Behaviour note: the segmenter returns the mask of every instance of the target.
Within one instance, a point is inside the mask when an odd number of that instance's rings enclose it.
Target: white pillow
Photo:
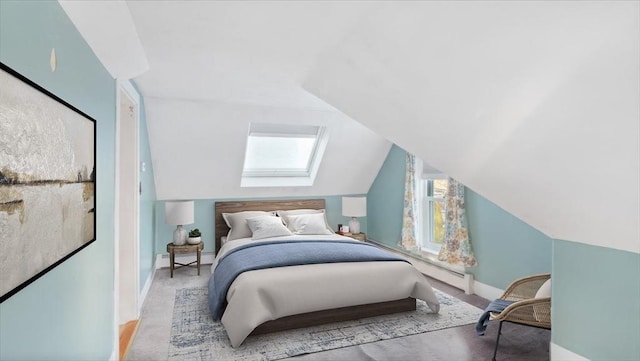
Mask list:
[[[256,240],[261,239],[280,236],[287,236],[292,235],[291,231],[283,224],[281,218],[270,215],[262,216],[248,218],[246,220],[247,224],[252,233],[252,239]]]
[[[548,321],[550,318],[549,310],[546,306],[538,305],[533,305],[534,316],[536,320],[541,321]],[[535,298],[544,298],[551,297],[551,279],[549,279],[543,283],[536,293]]]
[[[286,225],[294,234],[307,235],[322,235],[333,234],[333,232],[328,229],[325,222],[325,218],[323,213],[309,213],[311,214],[291,215],[287,216],[287,221]]]
[[[542,298],[551,297],[551,279],[549,279],[543,283],[540,287],[535,296],[535,298]]]
[[[247,224],[246,219],[248,218],[260,216],[274,216],[274,212],[260,211],[241,211],[243,212],[229,213],[222,213],[223,218],[230,229],[227,235],[227,242],[237,239],[244,238],[248,238],[252,236],[252,233]]]
[[[293,232],[295,231],[290,225],[289,217],[292,216],[306,214],[322,214],[324,220],[325,226],[332,235],[334,232],[328,224],[326,218],[326,214],[324,209],[296,209],[294,210],[276,210],[276,214],[283,219],[284,224]]]

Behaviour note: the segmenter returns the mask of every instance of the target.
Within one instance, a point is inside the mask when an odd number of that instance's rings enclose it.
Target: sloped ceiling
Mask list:
[[[133,1],[61,1],[65,10],[101,60],[114,76],[124,76],[123,65],[129,63],[131,71],[135,70],[134,61],[126,61],[127,57],[138,58],[139,54],[134,52],[121,56],[127,45],[104,41],[110,29],[115,31],[113,38],[140,40],[150,70],[133,78],[144,98],[157,195],[159,199],[183,199],[334,195],[367,193],[391,146],[390,142],[303,89],[301,83],[319,51],[341,40],[352,25],[354,15],[366,10],[365,4],[351,4],[300,2]],[[313,187],[283,187],[241,188],[240,183],[247,135],[250,122],[299,123],[329,126],[329,141]],[[122,14],[122,4],[129,10]],[[135,27],[128,26],[132,19]]]
[[[59,0],[59,3],[81,33],[98,58],[104,63],[111,76],[115,78],[129,79],[141,74],[149,69],[145,52],[140,42],[125,0],[93,1]]]
[[[419,156],[551,237],[640,252],[640,31],[638,2],[429,2],[387,6],[367,18],[341,43],[326,51],[306,80],[305,88],[355,119]]]
[[[377,174],[388,152],[391,143],[360,124],[336,111],[321,111],[304,109],[267,107],[258,105],[236,104],[213,101],[172,100],[150,97],[145,99],[148,119],[154,124],[149,126],[149,131],[157,193],[160,199],[189,199],[274,196],[290,196],[356,194],[366,193]],[[325,154],[312,187],[240,188],[240,182],[245,152],[246,141],[249,125],[251,121],[287,124],[298,124],[303,123],[327,126],[330,132]]]
[[[638,2],[446,2],[310,2],[272,1],[246,2],[162,1],[127,1],[127,5],[151,69],[134,79],[144,95],[157,190],[160,199],[366,193],[382,162],[391,141],[412,152],[551,237],[640,252],[640,27]],[[319,122],[332,125],[332,140],[315,185],[304,189],[239,189],[245,137],[249,121]]]
[[[145,98],[157,194],[160,199],[362,194],[367,192],[384,160],[391,143],[303,89],[301,83],[319,51],[339,41],[350,26],[353,11],[341,12],[336,4],[277,2],[214,2],[192,1],[183,2],[131,1],[128,5],[149,60],[150,70],[135,79]],[[285,187],[241,188],[240,183],[247,135],[250,122],[295,123],[327,125],[330,133],[327,148],[313,186],[309,187]]]

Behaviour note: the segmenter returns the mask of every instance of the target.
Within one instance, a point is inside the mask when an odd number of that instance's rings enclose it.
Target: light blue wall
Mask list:
[[[141,190],[139,210],[140,212],[140,225],[139,229],[140,237],[139,262],[140,268],[140,291],[144,288],[145,284],[151,275],[155,265],[155,230],[156,226],[155,211],[156,195],[153,169],[149,141],[144,101],[141,96],[141,117],[139,127],[140,150],[139,151],[140,162],[144,162],[146,167],[145,171],[140,173]]]
[[[467,272],[474,274],[474,279],[500,289],[505,289],[514,279],[532,274],[552,272],[552,240],[545,235],[481,196],[467,188],[465,192],[465,200],[469,230],[475,255],[479,263],[478,267],[468,268]]]
[[[526,275],[551,271],[552,240],[484,198],[466,188],[465,197],[470,237],[479,266],[467,269],[477,281],[503,290],[513,279]],[[368,194],[368,234],[370,238],[395,248],[401,238],[405,169],[405,151],[399,147],[394,145],[391,149],[384,163]]]
[[[384,162],[367,195],[367,211],[369,224],[368,229],[368,237],[392,247],[395,247],[401,238],[404,191],[406,152],[398,146],[393,145],[390,150]]]
[[[552,342],[591,360],[640,360],[640,254],[561,240],[554,240],[553,245],[552,317],[553,323]]]
[[[194,213],[195,223],[190,225],[184,225],[184,229],[189,230],[197,228],[202,232],[202,239],[204,246],[203,252],[214,252],[214,200],[194,200]],[[172,242],[173,232],[177,226],[165,224],[165,201],[156,201],[155,206],[156,230],[156,241],[155,246],[156,254],[167,254],[166,249],[166,245]]]
[[[529,274],[547,272],[553,272],[552,320],[553,324],[552,341],[559,346],[593,360],[640,360],[640,307],[640,254],[558,240],[552,240],[468,188],[465,193],[470,236],[480,266],[468,269],[478,281],[491,286],[503,289],[514,279]],[[368,195],[368,237],[392,246],[396,245],[401,236],[405,162],[405,152],[397,146],[393,146]]]
[[[262,200],[268,200],[269,198],[250,199],[244,198],[236,198],[232,199],[218,199],[194,200],[194,207],[195,223],[184,227],[188,230],[198,228],[202,233],[202,239],[204,243],[204,252],[213,252],[215,247],[214,240],[214,205],[216,201],[239,201]],[[324,199],[325,201],[327,220],[332,229],[336,230],[338,223],[347,224],[350,218],[342,216],[342,196],[319,196],[317,197],[312,196],[308,197],[279,197],[278,200],[287,199]],[[173,233],[175,226],[165,224],[164,205],[165,201],[156,201],[156,253],[160,255],[166,254],[166,245],[171,242]],[[361,232],[367,233],[367,217],[360,217]],[[366,196],[364,195],[344,195],[347,196]]]
[[[114,251],[115,127],[115,82],[94,55],[56,1],[0,1],[0,60],[4,63],[94,118],[97,126],[96,241],[0,305],[0,360],[107,360],[111,354],[114,343]],[[49,61],[52,46],[57,50],[57,70],[51,73]]]

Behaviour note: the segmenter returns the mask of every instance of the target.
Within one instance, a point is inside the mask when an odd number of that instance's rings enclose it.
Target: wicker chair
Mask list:
[[[539,298],[535,298],[536,294],[543,283],[550,279],[551,274],[540,274],[524,277],[516,280],[510,284],[500,298],[504,300],[515,301],[499,313],[491,312],[491,319],[499,322],[499,326],[494,353],[492,360],[495,361],[503,322],[510,322],[540,328],[551,329],[551,297]]]

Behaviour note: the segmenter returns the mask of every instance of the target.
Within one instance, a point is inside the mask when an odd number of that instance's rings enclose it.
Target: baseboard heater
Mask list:
[[[457,272],[440,266],[436,264],[431,263],[426,260],[406,254],[379,242],[368,238],[368,241],[408,260],[421,272],[426,275],[460,289],[464,291],[467,294],[473,294],[473,289],[474,279],[472,274]]]

